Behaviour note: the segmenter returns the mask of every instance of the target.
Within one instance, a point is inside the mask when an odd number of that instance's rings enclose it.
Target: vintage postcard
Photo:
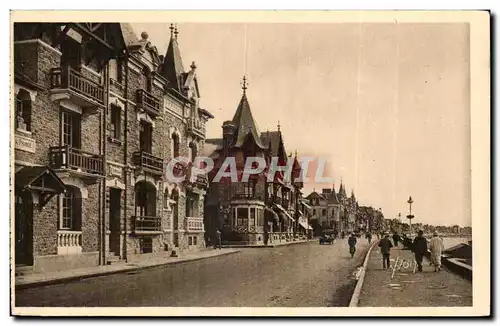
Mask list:
[[[106,11],[12,11],[11,16],[11,295],[12,315],[88,316],[486,316],[490,314],[490,17],[487,11],[288,12]]]

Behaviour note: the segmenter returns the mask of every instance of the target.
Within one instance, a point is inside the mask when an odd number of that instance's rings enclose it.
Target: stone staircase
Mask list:
[[[34,273],[34,270],[32,265],[16,265],[15,268],[15,276],[21,276],[30,275]]]
[[[119,255],[114,252],[109,252],[109,254],[107,258],[107,265],[124,264],[125,262],[125,260],[121,259]]]

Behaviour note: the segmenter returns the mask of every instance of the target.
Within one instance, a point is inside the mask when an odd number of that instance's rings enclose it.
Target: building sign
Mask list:
[[[122,171],[121,167],[115,166],[110,164],[109,167],[109,174],[113,176],[122,176]]]
[[[16,134],[15,137],[15,149],[32,153],[35,153],[36,149],[36,144],[35,140],[29,137],[23,136]]]

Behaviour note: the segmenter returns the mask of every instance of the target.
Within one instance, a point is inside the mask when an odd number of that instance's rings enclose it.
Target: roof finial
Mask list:
[[[248,86],[245,74],[243,77],[242,84],[243,94],[246,94],[247,84]]]
[[[174,36],[174,25],[172,22],[170,25],[170,28],[169,28],[171,32],[171,38],[175,37]]]
[[[280,127],[281,127],[279,119],[278,121],[277,130],[280,131]]]
[[[192,61],[192,63],[190,67],[193,71],[197,68],[196,63],[195,65],[195,61]]]
[[[295,157],[299,156],[298,155],[298,151],[296,149],[295,151]]]
[[[175,28],[174,33],[176,41],[178,38],[178,34],[179,34],[177,26],[177,24],[175,24]]]

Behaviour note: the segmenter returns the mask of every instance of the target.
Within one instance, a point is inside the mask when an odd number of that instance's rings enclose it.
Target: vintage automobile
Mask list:
[[[334,240],[334,238],[332,236],[328,235],[323,235],[323,236],[319,238],[319,242],[320,246],[322,244],[333,244]]]

